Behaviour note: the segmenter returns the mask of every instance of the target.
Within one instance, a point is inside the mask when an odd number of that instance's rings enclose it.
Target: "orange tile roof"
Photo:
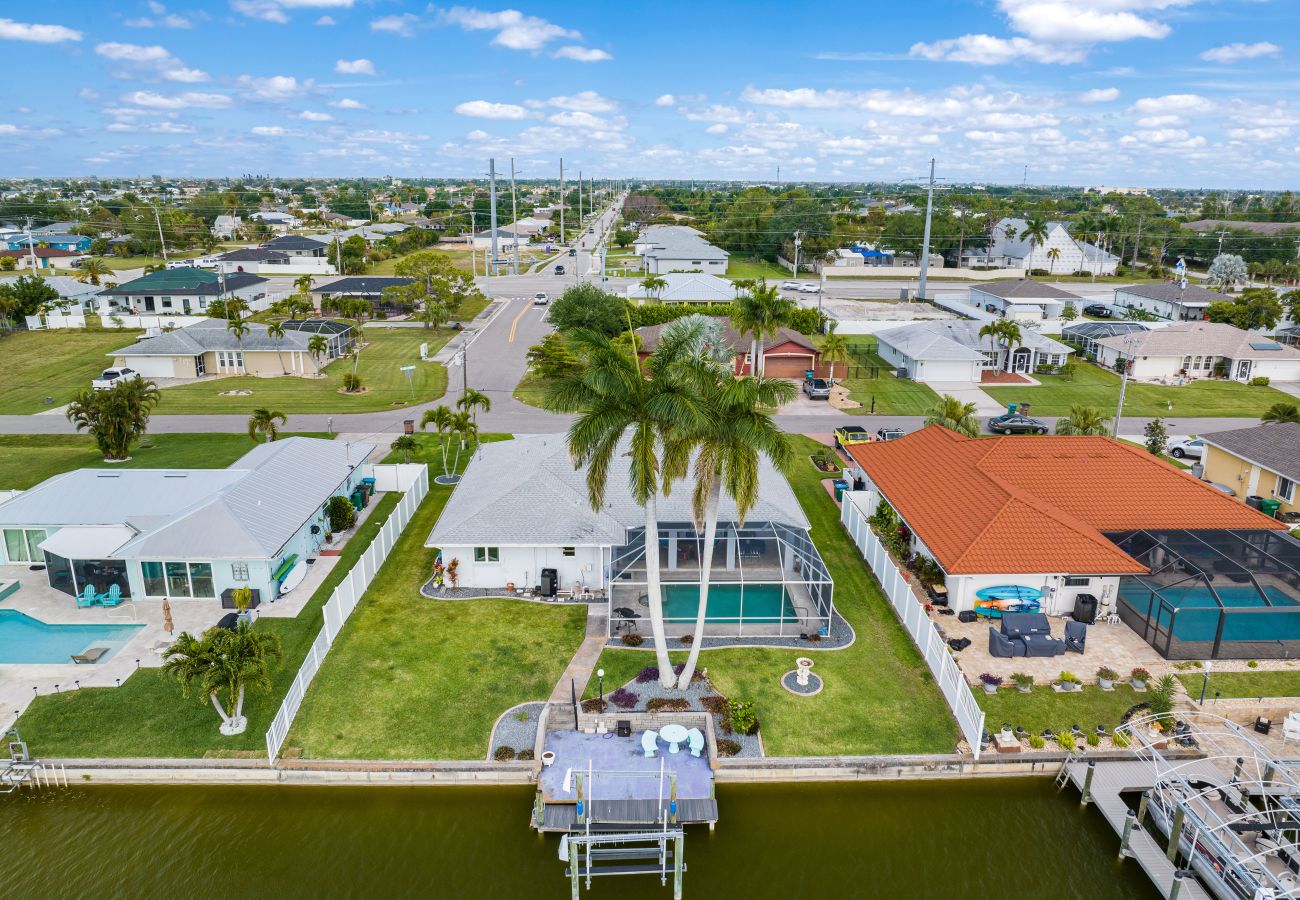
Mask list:
[[[1097,575],[1145,572],[1145,568],[1111,543],[1101,532],[1147,529],[1283,529],[1284,525],[1145,452],[1142,448],[1103,437],[1017,436],[971,439],[933,425],[896,441],[851,445],[847,450],[949,574],[1058,572]]]

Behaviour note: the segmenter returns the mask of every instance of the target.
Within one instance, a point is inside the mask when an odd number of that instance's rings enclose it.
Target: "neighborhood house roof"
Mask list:
[[[645,525],[645,510],[633,498],[629,480],[629,440],[625,438],[612,456],[603,506],[594,512],[589,503],[585,469],[575,469],[563,435],[536,435],[482,445],[426,541],[426,546],[520,545],[533,546],[621,545],[627,542],[629,530]],[[760,465],[758,501],[745,520],[779,522],[806,530],[810,526],[786,479],[764,458]],[[659,522],[693,522],[690,487],[678,486],[667,497],[661,493],[657,501]],[[724,494],[719,513],[720,522],[737,521],[734,502]]]
[[[1175,324],[1140,334],[1110,337],[1097,341],[1098,345],[1119,351],[1126,356],[1159,357],[1176,357],[1207,354],[1234,359],[1249,358],[1300,360],[1300,350],[1227,324],[1198,321]]]
[[[326,242],[297,235],[283,235],[266,242],[261,247],[265,250],[288,251],[306,251],[323,250],[328,246]]]
[[[1036,300],[1043,299],[1082,300],[1080,296],[1041,282],[1028,279],[1019,279],[993,282],[972,286],[971,290],[1005,299],[1021,299]]]
[[[1227,299],[1224,295],[1194,284],[1189,284],[1185,287],[1179,282],[1142,285],[1133,285],[1116,289],[1116,294],[1124,293],[1153,300],[1189,305],[1203,306]]]
[[[726,260],[730,254],[709,243],[694,229],[684,226],[656,226],[643,233],[634,243],[646,246],[645,255],[657,258],[673,259]]]
[[[416,279],[405,277],[371,276],[356,276],[342,278],[332,282],[312,288],[312,293],[323,294],[335,294],[357,296],[378,297],[385,288],[413,284]]]
[[[764,342],[763,346],[768,350],[786,343],[792,343],[813,353],[819,353],[817,347],[804,335],[789,328],[781,328],[773,338]],[[749,336],[740,334],[732,325],[729,318],[711,317],[721,322],[723,326],[724,339],[729,347],[738,354],[748,353],[752,342]],[[643,352],[649,353],[657,346],[662,331],[668,323],[646,326],[635,329],[636,334],[641,338]]]
[[[883,330],[877,333],[878,340],[891,346],[912,359],[927,360],[984,360],[984,351],[998,350],[1002,345],[990,336],[980,337],[979,332],[983,323],[964,320],[919,323]],[[1016,344],[1047,354],[1067,354],[1073,352],[1072,348],[1024,327],[1021,340]]]
[[[182,267],[157,271],[107,289],[103,293],[116,296],[149,294],[192,295],[206,295],[217,296],[221,294],[223,282],[226,293],[267,281],[267,279],[247,273],[235,273],[223,276],[211,271],[190,267]]]
[[[1265,468],[1294,482],[1300,482],[1300,423],[1266,423],[1256,427],[1216,432],[1200,436],[1205,442]]]
[[[60,258],[85,256],[85,253],[49,247],[38,247],[31,249],[25,247],[21,249],[0,251],[0,256],[20,258],[29,256],[33,254],[38,258]]]
[[[257,248],[240,248],[220,255],[216,258],[221,261],[234,262],[241,262],[288,261],[288,255],[282,252]]]
[[[848,451],[948,574],[1036,573],[1109,574],[1146,572],[1145,568],[1114,545],[1102,533],[1151,529],[1280,529],[1285,526],[1136,447],[1104,437],[1057,436],[965,438],[937,425],[896,440],[849,446]]]
[[[1138,322],[1116,321],[1086,321],[1066,326],[1062,330],[1062,336],[1091,340],[1152,330],[1146,325]]]
[[[75,278],[66,276],[43,276],[45,283],[56,290],[62,298],[75,298],[79,299],[97,295],[102,291],[103,287],[79,281]],[[29,272],[19,272],[0,275],[0,285],[13,282],[20,278],[31,277]]]
[[[683,302],[730,302],[734,300],[737,292],[733,282],[714,275],[699,273],[671,273],[658,276],[666,282],[666,287],[658,291],[649,291],[641,284],[632,285],[627,294],[631,298],[654,298],[664,303]]]
[[[271,559],[322,506],[353,469],[370,455],[375,445],[292,437],[255,447],[227,469],[143,469],[129,470],[80,469],[57,475],[0,505],[0,524],[31,526],[126,526],[125,542],[110,551],[92,540],[100,558],[205,559]]]
[[[250,352],[306,351],[308,339],[303,333],[287,329],[283,338],[277,341],[268,335],[268,326],[259,323],[245,322],[248,332],[239,339],[229,330],[225,319],[211,318],[152,337],[143,338],[133,345],[107,354],[114,357],[195,355],[206,352],[220,350]]]

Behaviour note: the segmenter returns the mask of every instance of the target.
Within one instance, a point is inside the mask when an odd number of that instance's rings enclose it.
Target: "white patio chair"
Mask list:
[[[648,730],[643,733],[641,744],[645,758],[652,758],[656,756],[657,750],[658,733],[653,730]]]

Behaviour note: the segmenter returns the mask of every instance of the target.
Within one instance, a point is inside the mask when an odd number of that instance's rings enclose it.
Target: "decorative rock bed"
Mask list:
[[[605,693],[606,705],[604,716],[616,718],[620,712],[648,712],[647,705],[651,700],[686,699],[690,711],[708,711],[703,699],[712,696],[720,696],[707,680],[700,677],[698,673],[686,691],[665,689],[657,679],[642,683],[634,679]],[[732,740],[741,748],[733,757],[758,758],[764,756],[760,736],[736,734],[727,730],[730,726],[725,724],[726,716],[712,711],[714,737],[716,741]],[[634,707],[623,709],[609,700],[618,689],[637,696]],[[598,700],[593,698],[584,702],[584,707],[590,706],[593,711]]]
[[[808,676],[808,685],[802,685],[798,684],[798,670],[792,670],[781,677],[781,686],[792,694],[799,696],[814,696],[822,691],[824,684],[820,676],[810,672]]]
[[[494,759],[501,748],[509,748],[515,752],[510,758],[518,758],[519,751],[526,751],[526,759],[530,759],[532,755],[540,716],[546,704],[542,702],[529,702],[513,707],[500,717],[491,736],[489,747],[488,759]]]

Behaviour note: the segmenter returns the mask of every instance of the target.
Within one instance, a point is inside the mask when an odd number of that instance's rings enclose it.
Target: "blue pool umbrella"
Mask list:
[[[1039,600],[1043,597],[1043,593],[1040,589],[1017,585],[1006,585],[986,588],[976,592],[977,597],[984,600],[997,601],[1014,601],[1025,602]]]

